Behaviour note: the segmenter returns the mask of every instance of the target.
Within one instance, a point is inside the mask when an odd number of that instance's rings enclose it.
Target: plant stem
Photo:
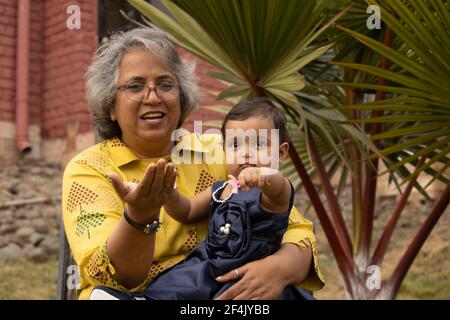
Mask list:
[[[311,151],[318,175],[324,189],[324,193],[328,203],[334,223],[336,232],[347,257],[351,259],[352,255],[352,247],[350,238],[341,210],[327,174],[316,144],[311,134],[310,133],[308,141],[310,145]]]
[[[415,174],[415,175],[409,182],[404,192],[399,200],[395,209],[391,216],[390,220],[386,225],[382,235],[374,252],[372,259],[371,265],[378,265],[380,268],[385,254],[391,237],[395,229],[397,223],[405,206],[410,195],[413,187],[419,174]],[[420,160],[416,167],[416,170],[422,166],[425,161],[426,157],[424,155]]]
[[[397,294],[401,284],[409,269],[424,243],[427,238],[450,202],[450,183],[446,188],[438,202],[419,230],[407,249],[386,285],[387,288],[390,288],[390,297],[388,298],[394,299]]]
[[[331,222],[319,196],[308,174],[306,169],[293,144],[290,142],[289,149],[289,153],[293,163],[301,179],[307,193],[315,210],[323,229],[342,275],[347,289],[350,291],[351,287],[349,279],[355,277],[355,267],[352,259],[346,255],[344,248],[339,240]]]
[[[372,237],[374,213],[376,193],[378,168],[379,161],[378,157],[370,161],[371,160],[367,160],[365,170],[365,181],[363,197],[363,209],[361,223],[360,239],[358,247],[358,254],[367,264],[369,259],[370,245]],[[384,44],[389,47],[392,47],[393,37],[393,33],[391,28],[387,27],[384,38]],[[370,130],[371,136],[380,133],[381,129],[381,123],[373,123]],[[380,68],[385,70],[388,69],[389,63],[388,59],[384,56],[381,56]],[[377,89],[375,101],[385,100],[385,92]],[[382,110],[375,110],[372,115],[372,117],[380,117],[384,114]],[[380,77],[377,81],[377,85],[384,85],[386,80]],[[376,147],[379,148],[379,142],[375,142]]]
[[[357,148],[354,140],[351,134],[348,134],[349,142],[347,146],[348,151],[351,161],[351,170],[352,206],[353,230],[353,252],[358,252],[358,240],[360,236],[359,234],[361,226],[362,204],[362,186],[361,157],[361,153]],[[345,88],[346,91],[347,101],[349,105],[354,105],[356,101],[356,96],[357,94],[353,88]],[[356,110],[352,109],[348,113],[349,119],[354,120],[358,118]]]

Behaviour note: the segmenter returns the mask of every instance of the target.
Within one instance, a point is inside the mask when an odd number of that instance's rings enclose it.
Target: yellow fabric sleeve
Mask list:
[[[130,290],[125,288],[115,281],[113,277],[115,271],[106,251],[106,243],[107,239],[120,220],[124,209],[124,204],[115,191],[108,177],[105,176],[106,172],[94,167],[79,159],[75,158],[67,165],[63,179],[62,208],[64,225],[67,238],[75,260],[79,268],[81,282],[76,290],[79,294],[84,288],[102,285],[116,288],[120,290],[137,291],[145,287],[147,280],[137,287]],[[103,165],[102,169],[106,168],[108,172],[114,171],[121,176],[121,172],[110,165]],[[106,161],[104,153],[98,152],[93,156]],[[79,297],[85,299],[89,297]]]
[[[294,206],[290,212],[288,228],[283,237],[282,243],[291,243],[303,248],[311,248],[313,261],[311,268],[305,280],[298,284],[301,287],[311,291],[315,291],[321,289],[325,283],[321,272],[319,266],[317,250],[317,242],[313,230],[313,223],[306,219],[304,217]]]

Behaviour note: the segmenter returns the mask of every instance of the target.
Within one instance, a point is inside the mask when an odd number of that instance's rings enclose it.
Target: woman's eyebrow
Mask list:
[[[132,77],[127,80],[127,81],[136,80],[144,80],[144,81],[146,80],[145,77],[139,76],[132,76]]]
[[[174,80],[172,76],[169,74],[164,74],[159,76],[154,80],[158,81],[165,80]],[[127,80],[127,81],[136,80],[140,80],[145,81],[147,80],[146,77],[142,76],[132,76],[132,77]]]
[[[155,79],[160,80],[172,80],[173,82],[174,78],[169,74],[164,74],[159,76]]]

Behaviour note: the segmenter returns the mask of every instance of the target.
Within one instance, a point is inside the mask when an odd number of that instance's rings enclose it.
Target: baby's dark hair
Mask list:
[[[260,116],[272,119],[275,129],[279,129],[279,143],[290,142],[290,138],[289,133],[287,129],[287,122],[286,118],[283,113],[273,106],[269,99],[265,98],[252,98],[254,99],[243,100],[236,104],[229,112],[225,117],[221,128],[221,132],[223,137],[225,137],[225,128],[226,124],[229,120],[233,120],[242,121],[255,116]]]

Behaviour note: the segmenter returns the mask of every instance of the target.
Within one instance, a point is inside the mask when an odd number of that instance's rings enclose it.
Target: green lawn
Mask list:
[[[25,299],[29,300],[40,299],[56,299],[57,269],[58,265],[56,257],[53,257],[46,262],[42,263],[35,263],[23,260],[15,262],[0,262],[0,299]]]

